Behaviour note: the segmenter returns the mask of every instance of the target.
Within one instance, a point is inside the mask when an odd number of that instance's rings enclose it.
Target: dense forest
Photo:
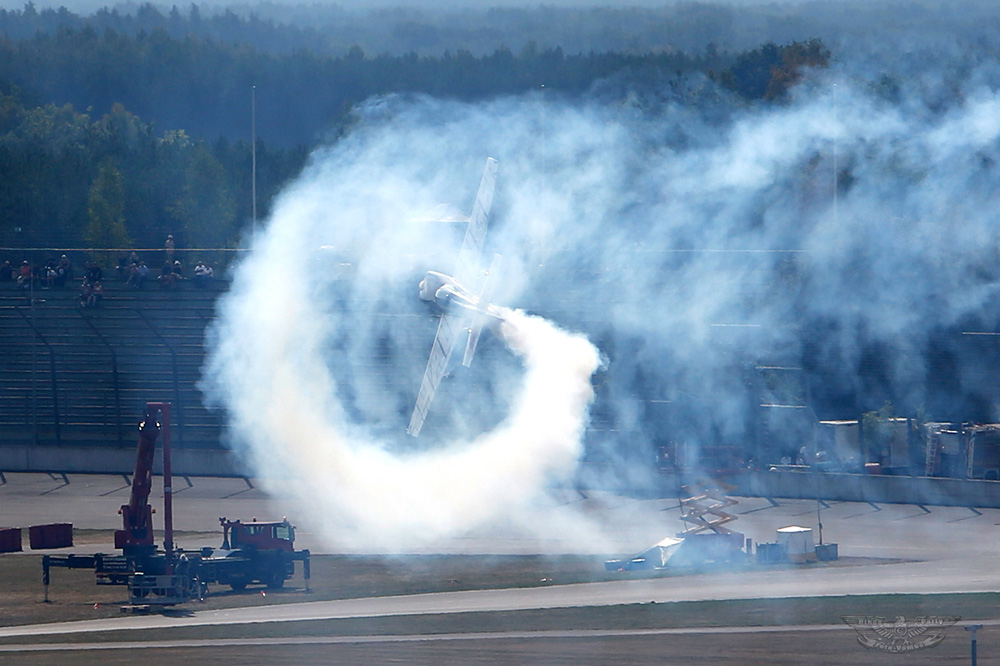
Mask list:
[[[722,2],[683,1],[610,3],[525,2],[520,5],[466,2],[464,7],[452,2],[410,1],[393,6],[391,0],[372,2],[345,2],[218,0],[212,4],[166,0],[159,2],[116,2],[85,16],[66,9],[54,9],[0,10],[0,32],[18,40],[32,37],[39,30],[53,34],[58,27],[109,29],[132,35],[161,29],[177,39],[191,34],[226,43],[252,43],[259,51],[288,54],[305,51],[321,55],[344,56],[354,45],[371,55],[435,55],[462,50],[481,57],[504,47],[516,53],[533,42],[543,49],[559,46],[568,54],[612,52],[643,54],[659,51],[679,51],[695,55],[709,49],[737,54],[767,42],[785,43],[815,36],[834,46],[862,41],[872,44],[910,32],[947,39],[951,44],[977,44],[982,48],[981,34],[998,31],[995,3],[988,0],[958,0],[946,4],[932,0],[805,0]],[[45,1],[57,7],[57,0]],[[78,3],[66,3],[72,10]]]
[[[76,112],[70,105],[25,107],[14,92],[0,95],[0,245],[7,247],[159,247],[170,232],[188,247],[232,247],[251,218],[251,142],[195,139],[182,130],[158,131],[117,103],[109,112],[95,118]],[[305,157],[305,148],[270,149],[261,141],[257,153],[257,189],[262,215],[276,190],[300,169]]]
[[[376,10],[361,17],[329,5],[311,7],[312,25],[305,25],[301,7],[285,7],[281,22],[273,5],[254,5],[254,12],[232,10],[204,15],[197,5],[166,10],[147,3],[80,16],[64,8],[38,10],[30,2],[22,10],[0,10],[0,81],[17,85],[26,104],[72,104],[75,109],[105,113],[116,103],[161,128],[183,129],[193,136],[246,139],[249,122],[250,90],[256,85],[260,138],[284,146],[315,143],[318,134],[336,126],[356,103],[375,94],[418,93],[468,100],[535,89],[575,93],[588,90],[595,82],[625,71],[636,77],[724,71],[743,54],[766,43],[783,44],[815,38],[818,33],[802,30],[779,39],[764,39],[731,51],[710,38],[725,32],[733,17],[719,14],[711,7],[655,17],[646,10],[490,10],[477,15],[425,15],[418,10]],[[466,21],[466,38],[435,38],[430,34],[460,19]],[[386,44],[368,38],[371,33],[396,35]],[[593,36],[598,25],[614,39]],[[680,48],[672,41],[680,36],[691,46]]]
[[[0,52],[0,247],[95,247],[158,246],[170,232],[186,247],[230,247],[237,244],[251,217],[251,93],[255,91],[258,205],[263,216],[274,193],[303,166],[309,149],[319,141],[334,139],[351,120],[351,108],[373,95],[420,94],[470,101],[537,90],[564,96],[584,95],[599,81],[616,80],[608,94],[626,96],[628,87],[652,80],[701,76],[740,104],[780,99],[805,67],[825,66],[831,55],[820,41],[769,44],[738,54],[654,51],[643,54],[600,52],[570,55],[558,46],[542,48],[531,43],[516,54],[504,47],[481,57],[466,51],[421,57],[415,53],[368,56],[359,46],[338,57],[303,49],[287,54],[257,48],[255,34],[278,29],[275,24],[229,13],[203,20],[195,6],[185,15],[175,10],[166,15],[146,4],[130,16],[107,10],[85,18],[65,10],[37,10],[29,4],[21,11],[0,11],[0,25],[6,33]],[[225,41],[198,33],[203,22],[239,25],[248,41]]]
[[[729,347],[767,368],[802,367],[812,383],[797,385],[820,413],[839,418],[892,403],[905,414],[925,410],[936,418],[1000,419],[990,364],[997,321],[996,165],[1000,162],[1000,129],[994,129],[1000,84],[1000,18],[991,4],[968,0],[957,13],[937,2],[848,2],[736,7],[684,2],[657,9],[374,9],[368,12],[262,4],[211,12],[195,6],[128,5],[80,16],[67,9],[0,9],[0,247],[160,247],[169,232],[182,248],[243,246],[251,218],[251,161],[256,154],[258,216],[266,218],[276,193],[307,166],[316,146],[338,143],[343,151],[372,124],[393,125],[401,106],[430,114],[460,107],[440,100],[471,102],[494,124],[524,125],[508,135],[508,151],[538,165],[534,178],[522,177],[520,197],[532,207],[497,219],[528,226],[539,203],[548,200],[547,218],[564,221],[558,237],[577,246],[565,273],[597,249],[608,248],[603,261],[621,267],[629,288],[594,277],[575,304],[547,279],[536,280],[545,293],[560,292],[561,322],[591,306],[641,295],[600,344],[620,361],[607,389],[620,392],[622,423],[648,424],[635,395],[699,396],[685,407],[706,441],[741,440],[748,373],[734,373]],[[372,181],[358,181],[356,150],[322,186],[347,200]],[[446,153],[457,131],[431,141],[394,126],[385,143]],[[551,186],[554,170],[589,161],[576,191]],[[427,163],[427,151],[405,156],[409,175]],[[380,178],[401,161],[370,158]],[[630,261],[643,233],[648,262]],[[469,125],[465,137],[479,149],[482,128]],[[621,162],[605,165],[602,157],[623,146]],[[621,244],[607,243],[609,231],[627,231]],[[634,269],[650,270],[644,290]],[[600,110],[582,122],[578,110]],[[517,174],[505,172],[506,193]],[[376,122],[371,109],[390,109]],[[537,228],[522,236],[535,244]]]
[[[160,126],[185,129],[196,136],[246,137],[249,133],[250,88],[257,87],[257,109],[261,139],[283,145],[314,143],[318,134],[340,123],[353,105],[375,94],[418,93],[468,100],[541,88],[572,93],[585,91],[594,81],[624,70],[682,72],[700,71],[724,66],[731,58],[695,58],[680,54],[656,53],[643,56],[614,53],[565,54],[560,48],[527,48],[517,55],[504,48],[481,58],[463,51],[433,57],[366,55],[358,46],[342,57],[321,56],[306,51],[290,55],[267,54],[244,43],[229,43],[193,36],[174,38],[162,30],[131,36],[109,28],[99,32],[91,27],[59,29],[19,41],[7,40],[0,44],[0,80],[11,82],[37,100],[72,104],[79,109],[90,107],[104,111],[117,102],[144,118],[155,119]]]

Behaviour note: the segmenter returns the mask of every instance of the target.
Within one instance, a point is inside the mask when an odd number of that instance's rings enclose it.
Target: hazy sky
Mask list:
[[[271,4],[300,5],[334,5],[354,9],[367,9],[390,6],[395,7],[403,6],[440,9],[445,8],[472,8],[484,10],[490,7],[531,7],[542,6],[569,7],[619,7],[630,6],[653,7],[677,4],[678,0],[629,0],[623,3],[598,0],[490,0],[483,2],[475,0],[273,0],[267,0]],[[105,6],[122,6],[121,2],[94,0],[34,0],[36,7],[54,7],[65,6],[77,13],[90,12]],[[202,7],[224,8],[228,6],[243,7],[259,3],[245,0],[199,0],[195,3]],[[798,4],[806,0],[785,0],[776,3],[771,0],[725,0],[728,5]],[[175,2],[152,2],[156,6],[187,8],[192,2],[179,0]],[[26,4],[22,1],[1,0],[0,7],[8,9],[20,9]]]

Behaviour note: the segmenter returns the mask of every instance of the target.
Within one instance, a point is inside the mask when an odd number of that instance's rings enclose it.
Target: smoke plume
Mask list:
[[[540,317],[506,309],[496,345],[508,350],[505,363],[492,363],[488,340],[472,370],[488,386],[491,364],[505,374],[504,395],[496,397],[509,409],[488,429],[476,433],[448,431],[428,445],[405,437],[404,429],[429,350],[435,320],[416,299],[417,282],[428,267],[451,271],[465,224],[420,218],[431,200],[416,159],[394,169],[338,151],[319,156],[307,174],[282,199],[267,230],[257,241],[252,256],[240,265],[213,332],[213,351],[208,380],[228,412],[233,443],[259,478],[295,491],[314,512],[308,519],[313,524],[329,518],[333,544],[385,549],[427,544],[527,506],[550,482],[569,479],[582,452],[582,438],[593,393],[589,379],[601,362],[597,350],[582,336],[569,333]],[[428,420],[431,438],[436,412],[447,413],[459,396],[447,389],[447,376]],[[478,181],[478,171],[469,169],[464,188],[471,203]]]
[[[891,399],[900,409],[948,419],[978,399],[939,383],[934,349],[954,352],[956,330],[992,328],[997,318],[1000,127],[1000,66],[909,52],[910,60],[863,54],[807,77],[788,102],[748,105],[702,76],[638,85],[627,78],[603,82],[584,98],[564,99],[544,92],[474,104],[408,97],[377,98],[359,109],[350,133],[316,154],[300,179],[285,190],[250,256],[239,266],[215,327],[206,390],[229,414],[232,444],[264,478],[294,478],[317,512],[357,526],[353,538],[369,543],[455,534],[523,508],[556,480],[571,478],[581,457],[648,472],[657,446],[680,440],[697,449],[750,442],[753,418],[748,389],[754,367],[802,366],[817,413],[828,418],[852,418]],[[451,272],[463,226],[428,219],[442,201],[469,210],[486,155],[498,158],[500,169],[484,266],[493,252],[504,255],[504,272],[495,302],[538,314],[510,313],[505,339],[485,340],[471,369],[458,368],[443,384],[419,442],[403,436],[436,323],[416,297],[416,283],[427,269]],[[976,372],[954,354],[950,374],[960,387]],[[777,444],[762,453],[777,459],[784,453]]]

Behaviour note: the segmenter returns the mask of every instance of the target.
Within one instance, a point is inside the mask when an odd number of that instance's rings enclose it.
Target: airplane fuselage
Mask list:
[[[475,309],[479,300],[452,277],[448,275],[434,271],[428,271],[424,278],[419,282],[419,297],[423,300],[434,304],[443,312],[449,312],[454,305]]]
[[[451,276],[435,271],[428,271],[424,278],[419,282],[419,297],[423,300],[430,303],[441,313],[459,313],[464,310],[482,314],[492,319],[503,319],[496,307],[486,304],[484,308],[480,302],[480,297],[470,292]]]

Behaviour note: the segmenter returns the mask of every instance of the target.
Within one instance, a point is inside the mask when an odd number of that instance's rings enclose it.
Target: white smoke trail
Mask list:
[[[291,195],[251,257],[240,266],[233,289],[220,308],[210,376],[228,413],[232,439],[258,477],[285,492],[294,490],[310,524],[324,526],[331,545],[395,550],[423,545],[525,507],[555,479],[571,475],[582,450],[582,437],[592,396],[590,377],[599,365],[599,351],[584,338],[561,330],[546,320],[514,310],[506,311],[501,337],[524,364],[522,386],[507,417],[497,428],[470,441],[456,441],[429,450],[398,454],[388,451],[393,442],[379,441],[363,423],[351,423],[338,396],[338,383],[329,368],[357,362],[358,358],[339,358],[324,349],[331,332],[348,314],[323,308],[316,287],[332,288],[328,280],[308,287],[290,288],[282,280],[276,288],[274,266],[297,265],[311,219],[303,214],[301,192]],[[404,420],[399,420],[399,439],[403,439]],[[367,322],[355,321],[350,326],[363,329]],[[415,285],[409,285],[410,298],[416,298]],[[403,392],[415,396],[416,384]]]
[[[258,471],[299,480],[317,515],[357,519],[356,538],[373,541],[387,530],[407,531],[410,539],[458,532],[511,508],[572,467],[586,415],[575,389],[543,390],[541,378],[577,376],[554,355],[537,366],[527,350],[524,377],[481,350],[459,400],[440,400],[431,415],[448,416],[464,408],[458,441],[426,453],[393,456],[414,397],[433,332],[427,312],[417,309],[413,286],[427,268],[448,272],[456,254],[447,229],[404,223],[444,201],[468,207],[455,192],[471,192],[484,155],[499,157],[501,170],[489,240],[504,257],[505,280],[497,300],[540,313],[597,340],[610,360],[593,413],[612,426],[589,440],[588,460],[622,462],[650,472],[655,448],[667,441],[746,447],[753,434],[744,367],[801,365],[814,375],[811,396],[830,410],[823,417],[852,418],[889,400],[910,415],[926,404],[928,415],[949,419],[967,406],[996,412],[930,377],[929,348],[955,349],[955,380],[978,373],[940,333],[958,326],[990,331],[1000,322],[996,175],[1000,169],[1000,66],[985,64],[956,81],[930,66],[926,76],[889,76],[862,64],[816,74],[784,104],[743,107],[697,76],[678,88],[645,90],[612,100],[563,100],[539,94],[474,104],[397,97],[372,101],[359,111],[357,127],[328,150],[318,152],[303,177],[279,198],[267,232],[241,267],[215,327],[207,389],[229,412],[234,442]],[[782,456],[781,445],[765,442],[764,463]],[[330,274],[340,257],[353,268],[339,280]],[[509,417],[496,429],[498,403]],[[537,414],[562,409],[563,420]]]

